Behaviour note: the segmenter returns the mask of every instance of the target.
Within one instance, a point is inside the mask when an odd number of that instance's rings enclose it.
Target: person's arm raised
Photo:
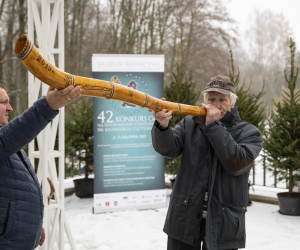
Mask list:
[[[2,127],[0,127],[0,159],[7,157],[15,153],[21,149],[26,145],[32,141],[47,125],[59,113],[58,109],[73,101],[79,97],[81,92],[80,88],[71,86],[61,90],[57,90],[50,87],[46,97],[42,97],[35,102],[32,107],[28,108],[25,112],[12,120]]]
[[[81,96],[81,93],[82,91],[79,86],[75,87],[75,89],[73,85],[71,85],[64,89],[58,90],[57,90],[52,87],[49,87],[46,98],[46,101],[51,109],[53,110],[57,110],[63,107],[69,103],[75,100]]]
[[[157,111],[153,111],[153,115],[155,119],[156,120],[157,120],[160,126],[164,129],[168,127],[169,123],[169,121],[172,117],[172,111],[167,112],[166,109],[163,109],[163,110],[156,112]],[[161,100],[166,101],[165,97],[161,98]]]

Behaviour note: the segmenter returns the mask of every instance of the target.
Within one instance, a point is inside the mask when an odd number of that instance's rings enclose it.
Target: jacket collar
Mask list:
[[[231,126],[238,120],[240,120],[240,116],[239,115],[237,106],[236,106],[230,111],[232,112],[227,111],[225,115],[220,121],[226,126]]]

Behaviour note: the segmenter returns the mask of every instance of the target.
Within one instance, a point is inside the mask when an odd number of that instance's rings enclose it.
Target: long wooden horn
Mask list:
[[[62,89],[68,87],[69,85],[80,86],[82,90],[82,95],[98,97],[109,99],[113,99],[130,103],[156,111],[164,109],[168,111],[172,110],[173,114],[202,115],[206,115],[206,110],[200,107],[165,101],[155,98],[147,94],[126,86],[112,82],[77,76],[61,71],[53,65],[42,55],[39,52],[33,44],[28,38],[26,34],[20,36],[15,45],[15,53],[25,67],[36,77],[45,83],[57,89]]]

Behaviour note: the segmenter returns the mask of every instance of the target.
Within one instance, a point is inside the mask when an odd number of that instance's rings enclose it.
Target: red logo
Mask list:
[[[114,204],[116,207],[118,205],[118,201],[115,201]]]
[[[109,202],[105,202],[106,206],[109,206]]]
[[[166,195],[162,194],[163,197]]]

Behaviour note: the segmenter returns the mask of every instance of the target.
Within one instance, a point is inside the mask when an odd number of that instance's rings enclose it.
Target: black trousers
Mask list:
[[[172,238],[168,236],[167,250],[207,250],[205,239],[206,223],[206,219],[202,219],[201,224],[200,236],[200,240],[196,246],[194,247],[180,241]],[[236,249],[227,249],[230,250],[238,250]],[[201,244],[202,242],[202,246],[201,248]]]

